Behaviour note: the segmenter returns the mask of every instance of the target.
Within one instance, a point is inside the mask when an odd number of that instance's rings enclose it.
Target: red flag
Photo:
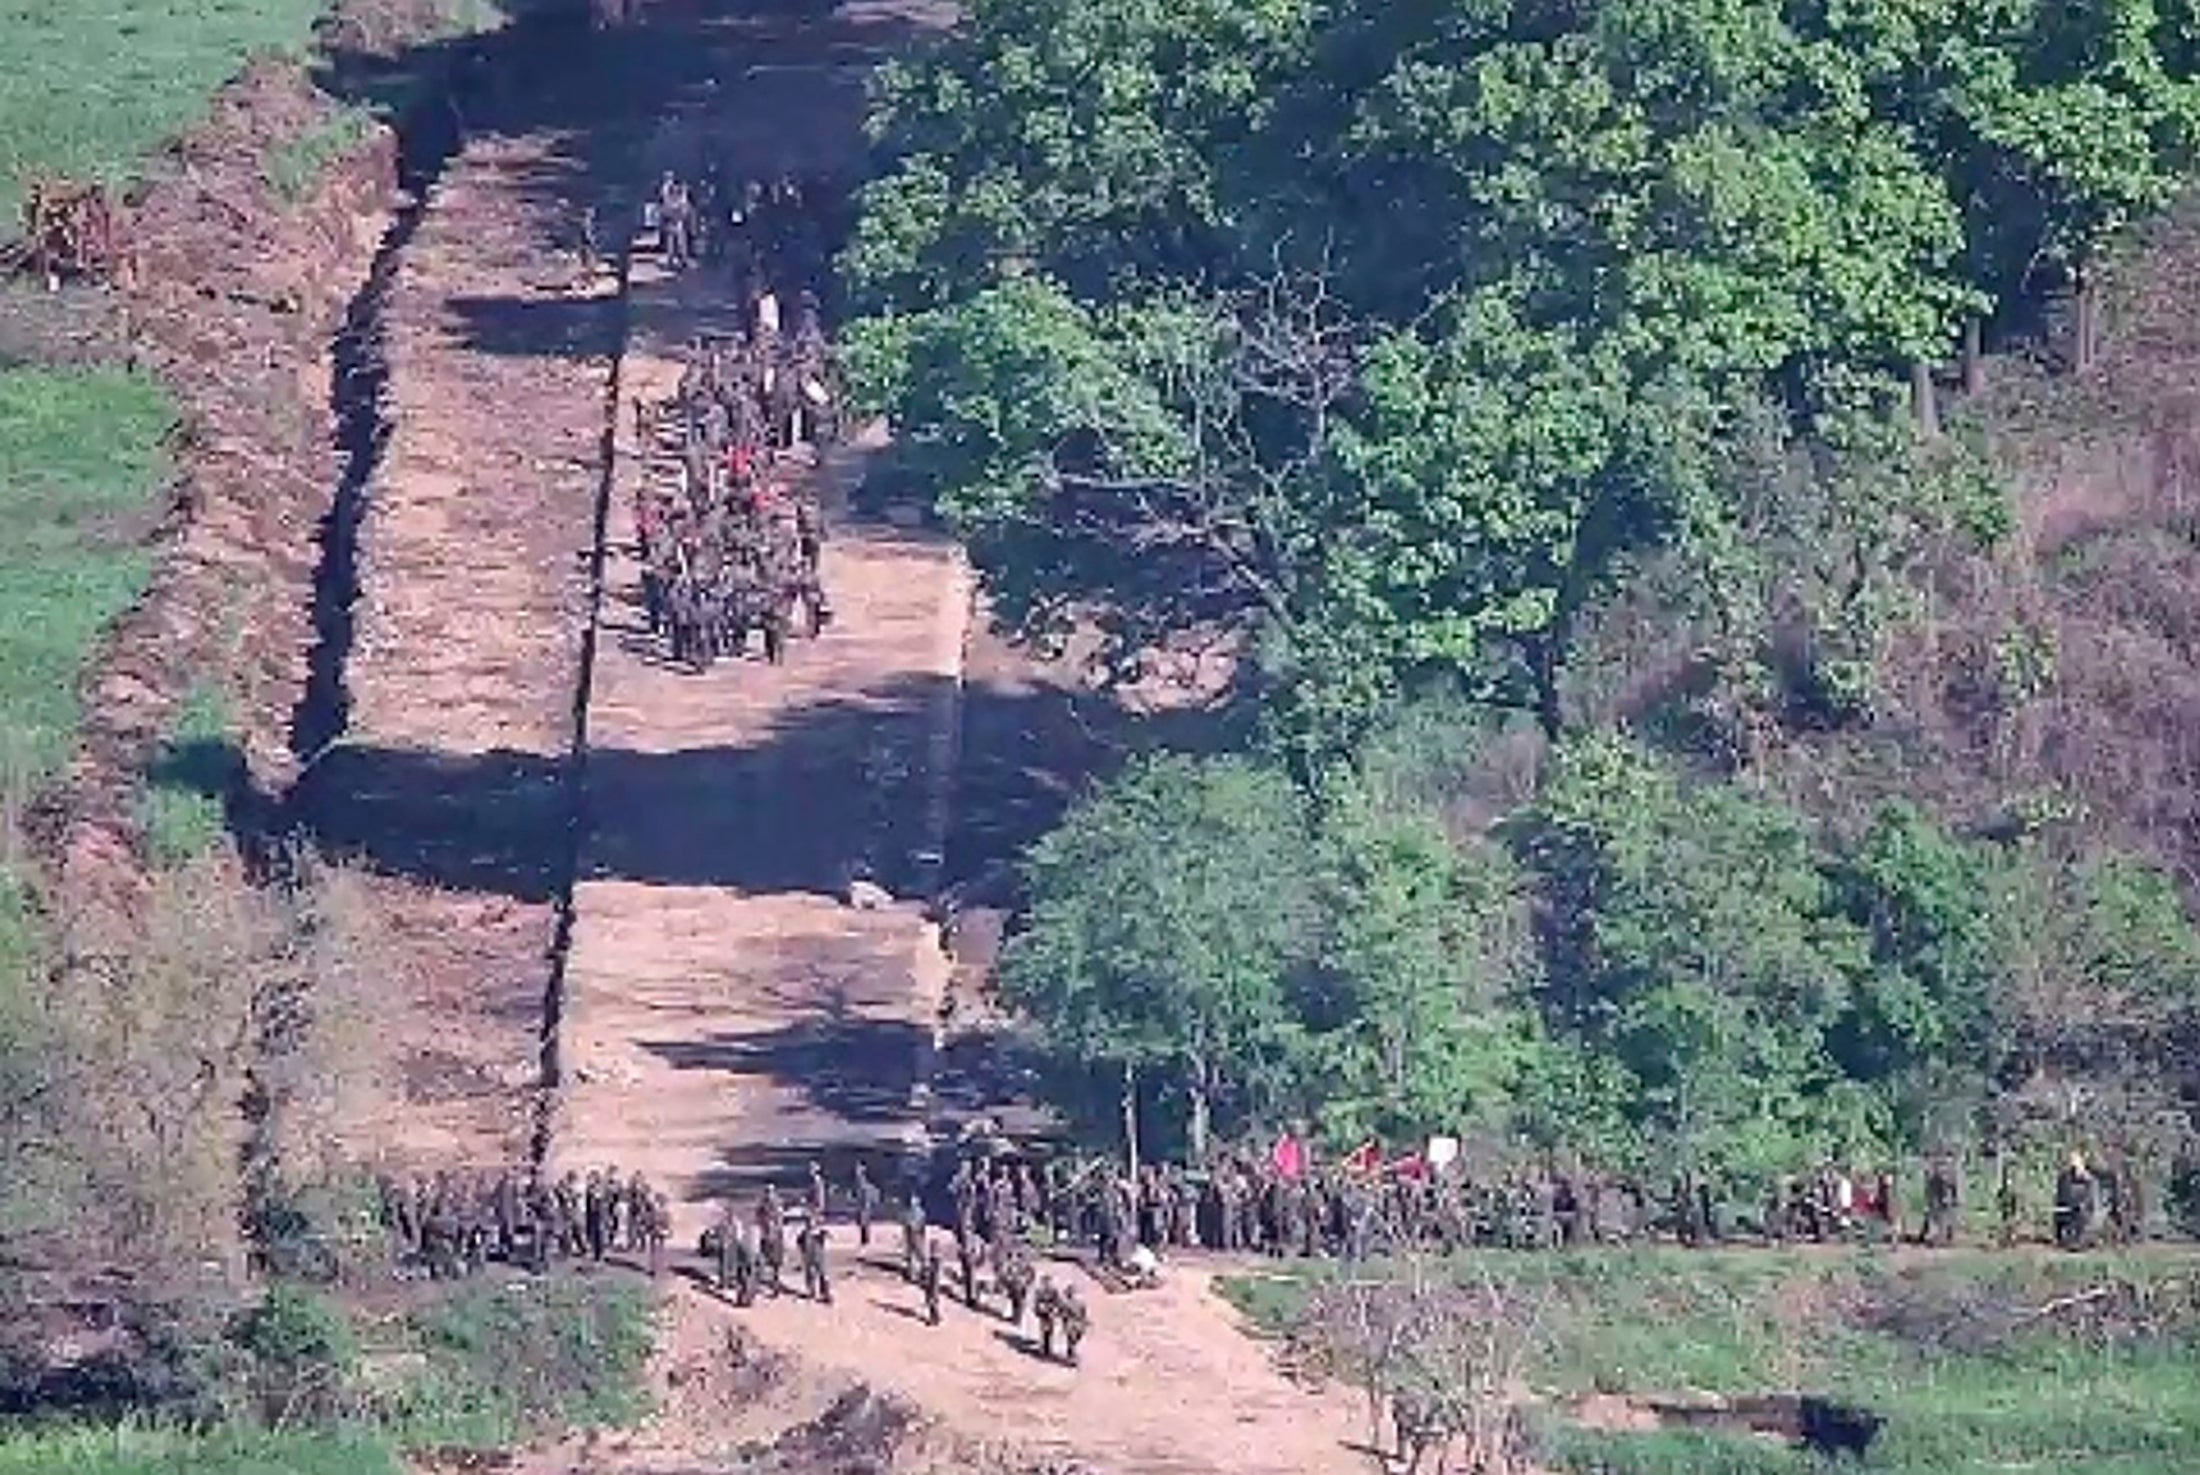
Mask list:
[[[1369,1173],[1377,1169],[1382,1163],[1382,1153],[1377,1140],[1370,1138],[1341,1160],[1341,1165],[1348,1171],[1359,1173]]]
[[[1425,1179],[1429,1173],[1429,1165],[1425,1157],[1419,1153],[1411,1153],[1387,1165],[1386,1171],[1396,1176],[1418,1180]]]
[[[1283,1178],[1295,1180],[1303,1176],[1305,1169],[1305,1154],[1303,1145],[1287,1132],[1279,1135],[1271,1154],[1273,1166]]]

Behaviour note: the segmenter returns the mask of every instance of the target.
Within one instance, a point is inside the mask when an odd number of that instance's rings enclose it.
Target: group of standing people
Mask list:
[[[833,1304],[833,1275],[828,1261],[831,1194],[821,1166],[811,1163],[807,1190],[799,1205],[789,1206],[774,1185],[766,1185],[747,1209],[726,1199],[715,1222],[703,1232],[699,1248],[719,1288],[740,1308],[786,1293],[790,1247],[799,1268],[803,1296],[824,1306]],[[1075,1285],[1040,1270],[1026,1224],[958,1212],[952,1243],[962,1303],[974,1313],[987,1314],[996,1300],[1000,1319],[1019,1330],[1029,1316],[1038,1330],[1034,1345],[1041,1356],[1075,1365],[1089,1325],[1089,1312]],[[946,1283],[946,1250],[932,1230],[921,1193],[903,1196],[895,1213],[900,1235],[899,1269],[903,1279],[921,1295],[925,1322],[940,1326]],[[845,1189],[860,1252],[871,1247],[874,1230],[882,1230],[887,1198],[864,1164],[858,1162]]]
[[[823,263],[804,227],[815,190],[792,178],[744,188],[730,214],[695,206],[688,184],[669,172],[660,183],[654,215],[667,262],[681,269],[697,260],[694,233],[702,221],[713,221],[704,258],[725,262],[739,330],[698,339],[690,346],[680,382],[671,400],[637,406],[637,433],[649,462],[635,510],[646,620],[652,634],[668,639],[674,660],[698,669],[746,649],[751,632],[761,633],[766,658],[779,662],[796,628],[814,636],[832,616],[820,573],[826,522],[810,470],[816,445],[836,431],[834,379],[819,301]],[[696,192],[715,202],[718,190],[705,186]]]
[[[1137,1251],[1196,1247],[1235,1253],[1356,1258],[1416,1248],[1446,1253],[1469,1248],[1545,1249],[1664,1241],[1695,1248],[1740,1243],[1908,1242],[1952,1246],[1965,1234],[1965,1178],[1953,1157],[1935,1156],[1909,1183],[1891,1169],[1860,1176],[1833,1164],[1771,1180],[1755,1204],[1706,1174],[1681,1172],[1654,1188],[1633,1174],[1531,1167],[1481,1174],[1457,1166],[1438,1173],[1417,1162],[1404,1172],[1351,1163],[1287,1171],[1257,1154],[1225,1155],[1204,1173],[1175,1164],[1144,1164],[1134,1174],[1111,1162],[1005,1160],[959,1172],[954,1192],[957,1222],[970,1221],[983,1239],[996,1222],[1090,1245],[1104,1267],[1129,1268]],[[2133,1243],[2146,1235],[2151,1212],[2142,1177],[2131,1159],[2119,1154],[2097,1168],[2073,1151],[2053,1184],[2053,1242],[2070,1249]],[[2030,1206],[2018,1168],[2005,1160],[1994,1177],[1992,1243],[2012,1246],[2028,1236]]]
[[[470,1275],[493,1261],[540,1272],[559,1259],[601,1261],[621,1250],[642,1257],[652,1274],[662,1273],[670,1224],[670,1204],[638,1172],[625,1179],[606,1171],[568,1172],[553,1180],[538,1174],[463,1174],[446,1170],[404,1181],[384,1173],[377,1181],[377,1216],[394,1263],[442,1279]]]

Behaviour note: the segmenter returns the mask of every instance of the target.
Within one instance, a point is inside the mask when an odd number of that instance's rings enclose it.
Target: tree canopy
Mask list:
[[[1432,7],[1277,0],[1247,5],[1000,0],[976,5],[936,52],[888,70],[873,121],[885,160],[844,263],[863,316],[850,333],[853,376],[973,547],[1007,618],[1035,633],[1092,617],[1123,664],[1168,638],[1236,638],[1248,676],[1302,742],[1333,751],[1399,691],[1437,673],[1560,725],[1556,686],[1583,611],[1633,559],[1736,514],[1712,472],[1714,444],[1768,401],[1808,433],[1828,416],[1892,416],[1970,318],[2093,258],[2110,232],[2168,197],[2194,154],[2200,24],[2185,5],[1717,0],[1458,0]]]
[[[1029,858],[1030,912],[1005,961],[1007,990],[1069,1055],[1143,1075],[1190,1130],[1306,1118],[1338,1136],[1476,1126],[1715,1168],[1758,1169],[1845,1146],[1914,1144],[2152,1087],[2107,1061],[2170,1061],[2199,1018],[2196,935],[2166,875],[2108,848],[1954,825],[1928,799],[1823,804],[1758,772],[1766,724],[1869,725],[1889,633],[1933,604],[1950,567],[2009,534],[2016,511],[1966,431],[1944,435],[1935,396],[1959,351],[1968,390],[1987,323],[2029,323],[2043,292],[2076,293],[2071,359],[2083,368],[2100,333],[2095,267],[2114,239],[2191,180],[2200,133],[2200,9],[2178,0],[1462,0],[1407,7],[1366,0],[978,0],[935,51],[887,70],[872,119],[881,164],[847,254],[850,379],[973,553],[997,616],[1033,638],[1096,629],[1117,673],[1176,641],[1221,643],[1268,720],[1257,752],[1143,763],[1091,794]],[[1576,672],[1629,619],[1679,641],[1625,720],[1591,718]],[[1508,721],[1534,729],[1536,759],[1502,796],[1477,768]],[[2006,662],[2022,687],[2053,657],[2017,640]]]

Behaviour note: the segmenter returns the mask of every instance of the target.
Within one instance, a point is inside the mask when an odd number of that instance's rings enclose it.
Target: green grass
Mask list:
[[[1916,1475],[1995,1469],[2163,1474],[2200,1470],[2200,1252],[2073,1256],[1965,1254],[1927,1259],[1892,1259],[1872,1254],[1695,1253],[1647,1250],[1574,1255],[1491,1254],[1462,1261],[1459,1268],[1489,1275],[1515,1299],[1541,1306],[1542,1341],[1530,1380],[1559,1401],[1582,1394],[1752,1393],[1794,1389],[1864,1404],[1887,1417],[1868,1468]],[[1826,1468],[1811,1456],[1740,1433],[1591,1434],[1547,1418],[1547,1462],[1555,1468],[1618,1475],[1718,1472],[1793,1472]],[[2037,1308],[2058,1297],[2119,1280],[2149,1287],[2176,1311],[2144,1335],[2037,1319],[2012,1329],[1999,1308]],[[1227,1291],[1258,1323],[1283,1327],[1302,1303],[1310,1282],[1291,1276],[1234,1281]]]
[[[273,146],[264,165],[269,184],[283,201],[295,204],[305,199],[328,166],[361,142],[374,124],[374,112],[364,106],[340,105],[330,117],[304,133]]]
[[[225,798],[241,760],[234,744],[232,715],[218,690],[196,683],[181,703],[138,796],[136,817],[142,830],[147,857],[158,867],[174,867],[211,852],[226,833]]]
[[[23,177],[47,171],[116,183],[128,180],[149,152],[202,117],[211,93],[240,70],[250,55],[263,51],[302,52],[326,0],[0,0],[0,135],[0,231],[14,233]]]
[[[224,1405],[268,1407],[287,1416],[278,1430],[241,1423],[205,1432],[146,1423],[110,1427],[0,1427],[0,1475],[399,1475],[407,1452],[490,1451],[570,1429],[630,1423],[647,1409],[642,1382],[654,1303],[649,1288],[627,1278],[562,1276],[539,1281],[475,1281],[455,1286],[414,1311],[378,1321],[349,1320],[338,1304],[311,1290],[278,1286],[260,1312],[237,1323],[229,1334],[228,1366],[244,1357],[249,1368]],[[396,1371],[377,1377],[364,1370],[377,1362]],[[328,1398],[300,1398],[300,1387],[327,1392]]]
[[[152,379],[117,370],[0,370],[0,524],[9,534],[0,544],[0,783],[17,794],[50,772],[65,755],[79,715],[77,684],[82,666],[102,632],[142,589],[150,562],[132,523],[150,508],[169,467],[162,440],[175,415],[171,400]]]
[[[632,1421],[646,1411],[641,1377],[650,1344],[651,1292],[621,1277],[555,1277],[468,1284],[443,1302],[410,1316],[392,1350],[419,1352],[422,1364],[381,1406],[380,1417],[404,1447],[493,1449],[548,1430],[616,1425]]]
[[[370,1430],[264,1432],[226,1431],[204,1436],[176,1431],[126,1426],[114,1429],[73,1429],[0,1434],[0,1475],[399,1475],[403,1467],[387,1441]]]

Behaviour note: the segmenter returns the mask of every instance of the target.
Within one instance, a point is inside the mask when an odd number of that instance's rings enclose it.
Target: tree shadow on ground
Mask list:
[[[767,1030],[744,1034],[714,1033],[691,1039],[643,1041],[644,1049],[676,1070],[713,1072],[732,1076],[759,1077],[797,1088],[809,1105],[845,1123],[876,1126],[897,1125],[906,1120],[924,1032],[906,1020],[812,1017]]]
[[[941,694],[942,678],[913,677],[790,712],[755,746],[709,746],[664,753],[595,748],[585,757],[584,878],[723,887],[750,893],[841,894],[858,863],[895,894],[916,894],[934,869],[924,862],[923,715]],[[327,853],[442,888],[502,894],[530,902],[553,899],[572,821],[574,768],[564,757],[507,751],[459,755],[341,743],[312,764],[296,788],[294,810],[306,833]],[[740,681],[742,669],[723,666],[698,680]]]

